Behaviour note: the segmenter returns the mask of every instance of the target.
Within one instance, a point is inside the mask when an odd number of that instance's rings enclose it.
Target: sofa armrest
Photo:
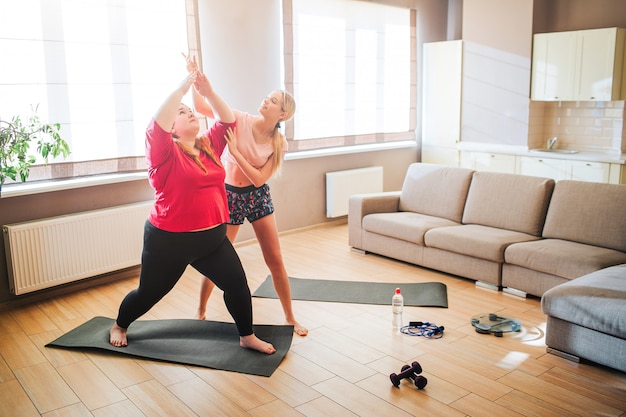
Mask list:
[[[398,212],[401,191],[393,191],[388,192],[363,194],[357,194],[353,195],[349,198],[348,211],[348,219],[349,245],[355,248],[361,248],[362,244],[362,220],[366,215],[374,213],[381,213]]]

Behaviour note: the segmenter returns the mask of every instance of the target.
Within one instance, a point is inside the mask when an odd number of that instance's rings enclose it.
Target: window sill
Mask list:
[[[415,140],[409,140],[405,141],[389,142],[381,143],[357,145],[318,149],[294,152],[287,153],[285,156],[285,160],[294,160],[330,156],[368,152],[407,148],[416,148],[417,144]]]
[[[74,178],[65,180],[47,181],[28,183],[15,183],[3,185],[0,198],[5,198],[51,192],[72,189],[102,185],[129,181],[133,181],[147,179],[147,171],[139,172],[114,174],[98,175]]]
[[[2,199],[7,198],[72,189],[147,179],[147,171],[141,171],[139,172],[99,175],[80,177],[64,180],[57,180],[27,183],[13,183],[3,185],[0,195]],[[407,148],[415,148],[417,145],[414,140],[406,141],[391,142],[338,147],[286,153],[285,160],[293,160],[349,154]]]

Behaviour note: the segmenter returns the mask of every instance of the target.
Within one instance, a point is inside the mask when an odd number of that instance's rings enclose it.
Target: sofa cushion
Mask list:
[[[542,297],[541,302],[542,311],[547,315],[594,330],[626,339],[626,265],[618,265],[594,272],[548,290]]]
[[[542,239],[536,241],[512,244],[505,251],[504,258],[506,263],[549,274],[569,279],[573,279],[594,271],[610,266],[626,263],[626,253],[621,252],[610,249],[558,239]]]
[[[469,190],[466,204],[461,223],[468,224],[476,224],[515,231],[540,237],[547,209],[555,183],[553,179],[492,172],[475,172]]]
[[[539,239],[539,237],[514,231],[478,225],[460,225],[462,226],[445,227],[433,229],[426,232],[424,240],[426,246],[435,248],[451,252],[488,260],[495,262],[504,262],[504,252],[507,246],[514,242],[520,242]]]
[[[424,246],[424,235],[428,230],[438,227],[450,226],[459,224],[447,219],[410,212],[394,212],[390,213],[380,213],[370,214],[364,217],[362,222],[364,230],[381,235],[391,237]]]
[[[402,188],[399,205],[399,210],[419,213],[448,219],[460,223],[473,171],[468,169],[421,163],[414,163],[409,166]]]
[[[543,232],[543,237],[561,239],[594,245],[626,252],[626,185],[595,183],[565,180],[557,182],[549,207]]]

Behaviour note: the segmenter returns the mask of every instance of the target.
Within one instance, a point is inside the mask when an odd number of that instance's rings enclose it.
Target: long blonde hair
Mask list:
[[[223,166],[220,160],[216,155],[212,147],[210,142],[206,136],[201,136],[196,138],[194,147],[197,148],[206,154],[214,163],[220,167],[224,167]],[[175,141],[185,154],[189,155],[203,171],[205,174],[208,172],[206,168],[201,161],[198,155],[196,155],[183,144],[177,140]]]
[[[280,131],[280,120],[275,127],[272,140],[273,144],[274,152],[271,158],[273,163],[272,175],[278,171],[279,171],[283,161],[284,143],[285,136]],[[286,112],[287,114],[286,118],[281,121],[286,122],[292,118],[296,110],[296,103],[294,97],[288,92],[284,90],[276,90],[282,94],[283,100],[281,107],[282,111]]]

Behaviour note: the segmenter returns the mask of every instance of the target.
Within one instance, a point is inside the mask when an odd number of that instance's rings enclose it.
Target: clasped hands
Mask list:
[[[194,86],[198,93],[205,97],[213,93],[213,89],[211,84],[205,74],[200,71],[198,65],[197,60],[195,55],[188,55],[181,53],[185,59],[186,63],[186,68],[189,73],[195,72],[197,75],[196,79],[194,82]]]

